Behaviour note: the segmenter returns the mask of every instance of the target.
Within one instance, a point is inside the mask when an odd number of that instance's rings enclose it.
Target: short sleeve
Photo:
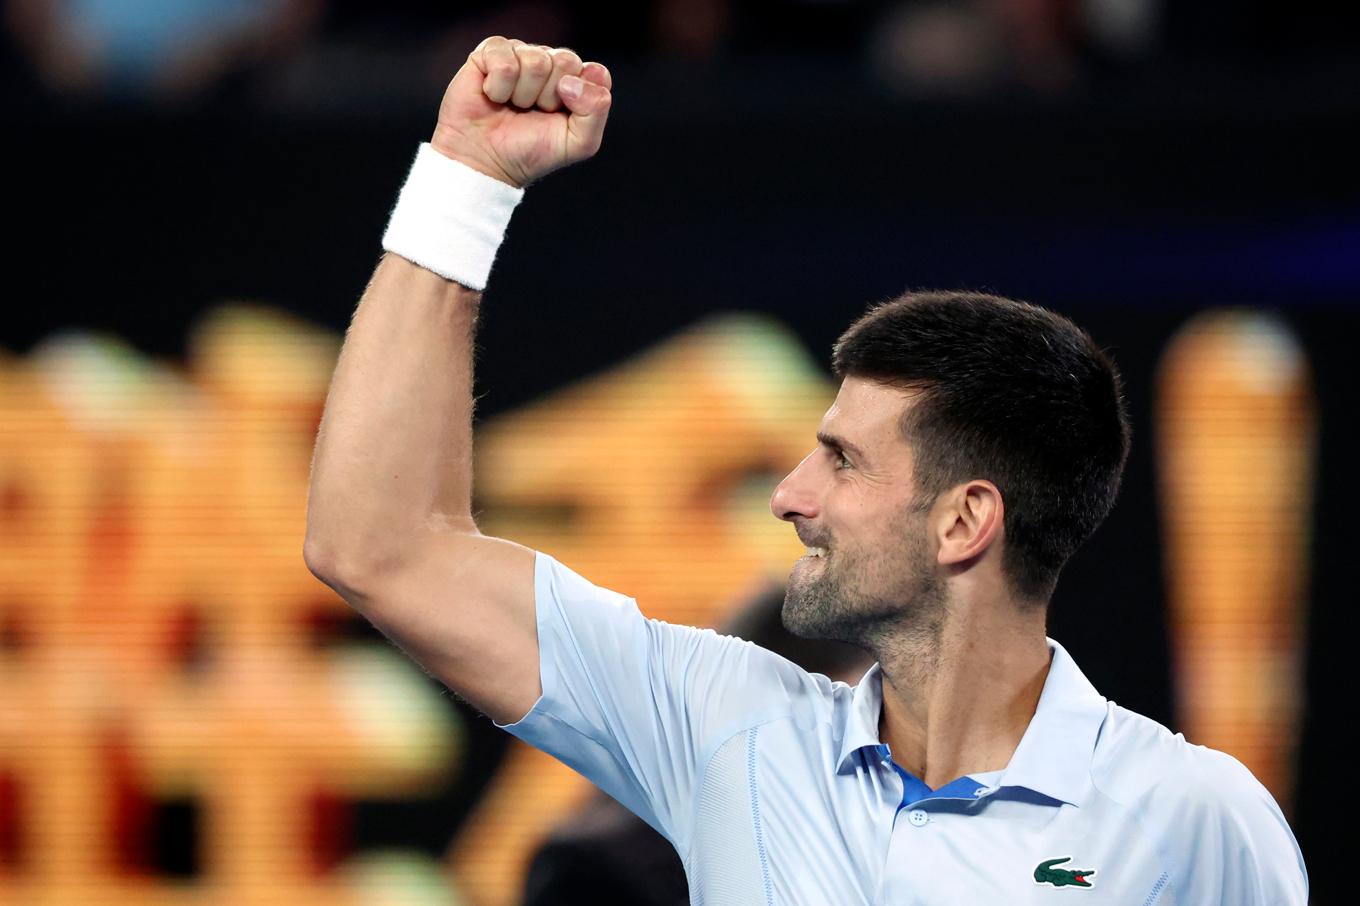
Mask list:
[[[595,585],[543,552],[535,552],[535,600],[542,694],[521,720],[497,726],[566,763],[657,829],[679,848],[687,845],[692,798],[702,766],[720,742],[757,723],[789,713],[818,686],[800,667],[754,644],[708,630],[643,617],[634,599]]]
[[[1217,750],[1201,749],[1202,758],[1198,760],[1198,796],[1184,805],[1176,846],[1181,855],[1172,885],[1178,892],[1177,903],[1231,906],[1305,906],[1308,901],[1308,880],[1301,850],[1274,798],[1240,761]]]

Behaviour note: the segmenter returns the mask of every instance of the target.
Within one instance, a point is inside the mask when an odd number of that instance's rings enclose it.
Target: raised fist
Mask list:
[[[522,187],[554,170],[593,156],[599,150],[611,101],[612,78],[600,62],[584,63],[571,49],[528,44],[519,40],[497,36],[486,38],[474,49],[446,89],[431,144],[435,150],[508,184]]]

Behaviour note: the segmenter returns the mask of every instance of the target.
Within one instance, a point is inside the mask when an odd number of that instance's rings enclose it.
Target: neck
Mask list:
[[[1012,604],[1004,603],[952,612],[934,632],[903,634],[885,642],[876,653],[881,666],[883,704],[879,725],[881,737],[889,746],[895,762],[934,789],[967,774],[1005,769],[1035,712],[1051,661],[1045,638],[1043,608],[1029,614],[1019,612]]]

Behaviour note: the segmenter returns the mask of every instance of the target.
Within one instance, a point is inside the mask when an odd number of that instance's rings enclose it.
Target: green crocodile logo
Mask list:
[[[1069,886],[1090,888],[1094,885],[1086,878],[1096,873],[1096,869],[1074,869],[1070,870],[1054,867],[1069,860],[1073,857],[1069,856],[1044,861],[1039,864],[1034,871],[1034,879],[1037,885],[1047,883],[1059,888]]]

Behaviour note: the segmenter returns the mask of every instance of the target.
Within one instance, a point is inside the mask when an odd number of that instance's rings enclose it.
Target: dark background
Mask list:
[[[868,61],[883,4],[725,4],[727,24],[699,42],[667,32],[659,4],[609,16],[580,4],[524,4],[523,24],[547,23],[548,37],[491,27],[492,7],[330,4],[286,50],[234,66],[190,97],[167,102],[104,87],[64,88],[41,75],[31,40],[11,32],[3,55],[9,298],[0,347],[20,355],[49,334],[75,326],[113,332],[149,354],[182,357],[189,328],[208,307],[230,297],[266,302],[342,332],[380,252],[379,236],[418,142],[428,139],[442,87],[480,34],[503,33],[570,46],[612,68],[616,96],[603,149],[596,158],[531,187],[512,224],[486,294],[479,346],[479,417],[485,419],[606,366],[717,311],[768,311],[789,325],[824,364],[835,336],[869,303],[914,287],[969,287],[1024,298],[1068,314],[1112,352],[1124,372],[1134,424],[1134,449],[1115,513],[1064,571],[1052,610],[1050,634],[1066,645],[1102,694],[1174,728],[1151,427],[1154,368],[1170,336],[1196,312],[1231,304],[1270,309],[1295,330],[1311,361],[1322,420],[1308,608],[1307,698],[1293,825],[1309,865],[1314,903],[1346,903],[1345,857],[1330,795],[1349,773],[1345,692],[1356,594],[1343,570],[1356,540],[1355,339],[1360,309],[1360,46],[1354,13],[1317,4],[1175,3],[1133,53],[1116,54],[1065,27],[1057,51],[1070,74],[1054,83],[1039,57],[1005,49],[993,74],[965,84],[888,77]],[[475,790],[463,788],[431,808],[360,802],[353,846],[412,843],[439,853]]]

